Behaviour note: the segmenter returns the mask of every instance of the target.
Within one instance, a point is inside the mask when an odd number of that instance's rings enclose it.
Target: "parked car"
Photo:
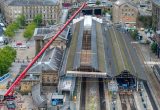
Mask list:
[[[27,46],[25,45],[20,45],[20,48],[27,48]]]
[[[12,46],[13,48],[17,48],[18,46],[14,44]]]
[[[2,23],[0,23],[0,26],[4,27],[6,26]]]
[[[17,42],[16,45],[18,46],[22,45],[22,42]]]

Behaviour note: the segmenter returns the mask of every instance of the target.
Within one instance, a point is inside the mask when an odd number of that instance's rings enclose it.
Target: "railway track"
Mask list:
[[[81,105],[80,110],[106,110],[105,102],[104,93],[103,83],[103,79],[89,78],[84,78],[82,79],[81,94],[81,103],[80,103]]]
[[[135,101],[133,95],[134,94],[119,94],[121,102],[122,110],[137,110],[135,103]]]
[[[159,95],[160,88],[159,83],[152,71],[150,67],[144,63],[145,59],[145,57],[140,49],[140,48],[139,46],[134,44],[133,46],[134,46],[137,52],[138,54],[139,52],[139,56],[141,60],[141,62],[144,66],[145,76],[148,82],[148,84],[146,83],[144,81],[144,84],[146,88],[148,94],[150,98],[150,100],[153,100],[151,101],[152,107],[155,109],[153,110],[158,110],[158,106],[160,103],[160,93]],[[156,98],[158,105],[156,103],[154,98],[153,98],[154,96],[152,96],[153,94],[151,94],[151,92],[148,86],[149,83],[150,86],[155,96],[158,97]]]

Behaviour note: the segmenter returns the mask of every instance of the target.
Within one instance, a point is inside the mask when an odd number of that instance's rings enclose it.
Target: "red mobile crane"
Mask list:
[[[34,58],[31,62],[24,70],[18,77],[14,82],[9,88],[6,92],[4,96],[12,96],[14,91],[14,89],[20,82],[25,76],[27,72],[38,59],[39,57],[40,59],[40,57],[51,44],[61,33],[73,19],[86,5],[87,7],[87,3],[83,3],[82,5],[71,17],[65,24],[57,33],[57,34],[50,39],[50,40],[43,48]]]

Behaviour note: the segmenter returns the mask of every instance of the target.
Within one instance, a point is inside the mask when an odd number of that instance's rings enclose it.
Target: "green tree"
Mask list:
[[[27,26],[23,35],[25,38],[30,39],[33,35],[35,29],[37,25],[35,25],[37,24],[33,22],[29,24],[27,25],[29,26]]]
[[[153,53],[156,53],[157,49],[157,43],[153,42],[151,45],[151,49]]]
[[[42,16],[43,15],[39,14],[35,16],[33,21],[38,25],[36,26],[40,26],[42,23]]]
[[[96,1],[96,5],[100,5],[102,3],[98,0]]]
[[[11,30],[16,31],[19,29],[19,24],[17,22],[13,22],[10,26]]]
[[[5,36],[12,37],[15,35],[15,31],[19,29],[19,26],[17,22],[14,22],[9,25],[7,27],[4,33]]]
[[[14,32],[9,28],[6,28],[5,32],[4,33],[5,36],[12,37],[14,36]]]
[[[16,56],[16,50],[15,50],[11,47],[7,46],[2,49],[0,49],[0,76],[4,75],[5,74],[9,71],[9,68],[14,60],[15,60]]]
[[[136,30],[130,30],[129,32],[131,36],[135,41],[138,35],[138,31]]]
[[[138,21],[140,21],[143,25],[143,27],[150,28],[152,27],[152,17],[150,16],[138,16]]]
[[[21,27],[25,26],[25,21],[26,19],[24,15],[23,14],[19,16],[18,15],[16,22],[17,20],[17,22],[20,26]]]

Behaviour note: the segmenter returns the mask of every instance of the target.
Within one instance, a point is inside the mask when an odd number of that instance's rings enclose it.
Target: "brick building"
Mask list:
[[[113,22],[116,23],[123,23],[133,26],[136,24],[137,14],[138,16],[138,10],[135,4],[129,1],[121,0],[116,1],[113,5]]]

